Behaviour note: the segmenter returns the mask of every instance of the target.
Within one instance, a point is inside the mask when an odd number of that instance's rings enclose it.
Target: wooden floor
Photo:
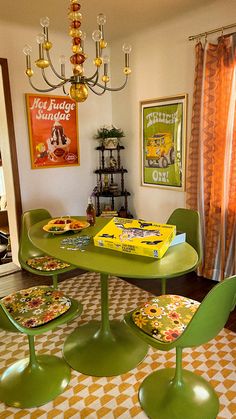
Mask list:
[[[167,293],[172,294],[179,294],[196,300],[201,302],[204,297],[216,283],[214,281],[199,277],[194,272],[181,277],[168,279],[167,284]],[[50,278],[48,278],[31,274],[25,271],[18,271],[18,272],[0,277],[0,298],[12,292],[21,289],[40,284],[51,284],[52,282]],[[123,278],[124,280],[156,295],[161,295],[161,283],[159,280],[141,279],[131,279]],[[227,328],[236,333],[236,308],[231,314],[226,325]],[[77,270],[60,275],[59,281],[61,281],[84,272],[78,268]]]

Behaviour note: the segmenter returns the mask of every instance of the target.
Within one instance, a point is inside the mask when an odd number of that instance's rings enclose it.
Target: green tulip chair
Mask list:
[[[186,242],[190,244],[196,251],[198,255],[198,262],[196,267],[200,264],[202,257],[202,245],[201,236],[200,221],[200,217],[198,211],[189,209],[181,208],[176,208],[170,216],[166,222],[166,223],[171,225],[175,225],[178,232],[186,232]],[[162,294],[166,294],[166,282],[167,278],[162,278]]]
[[[21,234],[19,248],[19,252],[18,256],[21,267],[27,271],[31,272],[31,273],[47,277],[52,277],[53,281],[53,285],[55,289],[58,287],[58,275],[72,270],[76,269],[74,266],[70,265],[61,269],[51,270],[48,271],[36,269],[27,263],[29,260],[33,260],[41,257],[46,256],[43,252],[33,245],[28,236],[28,232],[31,226],[45,219],[45,225],[49,219],[52,218],[50,213],[45,209],[32,209],[34,210],[29,210],[23,213],[22,217]],[[64,264],[62,261],[62,267]]]
[[[69,366],[63,359],[53,355],[36,355],[35,350],[34,338],[38,335],[50,331],[63,324],[68,322],[78,315],[82,312],[82,305],[75,300],[69,298],[60,291],[54,289],[48,286],[38,286],[19,291],[3,298],[0,302],[0,328],[10,332],[16,332],[26,334],[28,338],[29,346],[29,357],[19,360],[5,370],[0,377],[0,400],[7,405],[19,408],[28,408],[40,406],[54,399],[65,390],[70,380],[71,371]],[[32,310],[27,310],[30,306]],[[28,315],[28,318],[23,317]]]
[[[125,322],[132,330],[138,336],[154,348],[165,351],[176,348],[176,368],[167,368],[158,370],[149,375],[142,383],[139,390],[139,401],[147,416],[152,419],[215,419],[219,410],[219,400],[213,388],[203,377],[182,368],[182,352],[183,348],[198,346],[206,343],[215,337],[221,330],[227,321],[230,312],[234,309],[236,301],[236,276],[233,276],[216,285],[207,295],[201,303],[180,296],[164,295],[155,298],[150,302],[125,315]]]

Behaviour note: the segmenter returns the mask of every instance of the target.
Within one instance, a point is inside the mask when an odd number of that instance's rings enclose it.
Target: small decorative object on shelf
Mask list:
[[[96,139],[100,140],[101,147],[102,146],[103,146],[107,149],[116,149],[119,143],[119,139],[124,137],[125,135],[123,131],[119,128],[118,128],[113,125],[109,126],[104,126],[100,128],[97,130],[97,134],[95,136]]]
[[[124,206],[121,206],[121,207],[118,212],[118,216],[121,218],[128,218],[128,215],[126,210]]]
[[[108,157],[108,167],[115,169],[117,168],[117,162],[115,158],[113,157]]]
[[[110,209],[112,208],[107,205],[105,205],[104,210],[101,212],[100,217],[106,218],[110,218],[117,217],[118,215],[117,211],[116,210],[112,210]]]
[[[105,191],[108,192],[109,190],[109,182],[108,175],[106,174],[104,174],[103,182],[103,186],[102,189],[104,193]]]
[[[118,193],[119,189],[118,188],[118,184],[116,183],[110,183],[109,190],[109,191],[114,193]]]
[[[118,143],[116,147],[108,147],[102,144],[95,149],[99,151],[99,167],[94,172],[97,176],[97,184],[93,192],[96,202],[96,215],[100,216],[103,212],[101,200],[106,202],[105,207],[110,204],[110,208],[109,210],[113,212],[118,210],[115,206],[115,199],[123,197],[124,201],[122,207],[127,218],[132,218],[132,216],[128,210],[128,197],[131,194],[125,189],[124,182],[124,176],[127,171],[121,164],[120,153],[125,147]],[[104,139],[105,139],[108,134],[108,129],[104,127],[99,130],[96,138],[101,138],[102,134]],[[119,131],[119,138],[123,137],[124,135],[123,131],[114,127],[113,128],[113,133]],[[116,204],[120,206],[121,204],[119,199]],[[110,202],[107,202],[108,198]]]

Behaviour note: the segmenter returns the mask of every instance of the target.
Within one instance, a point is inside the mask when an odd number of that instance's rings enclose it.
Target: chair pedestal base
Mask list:
[[[139,390],[139,399],[141,406],[149,418],[154,419],[212,419],[216,418],[219,408],[219,400],[213,388],[201,377],[189,371],[183,370],[183,384],[179,386],[173,386],[172,381],[175,373],[175,369],[162,369],[150,374],[142,383]]]
[[[106,332],[101,329],[101,324],[97,321],[93,321],[81,326],[76,330],[66,339],[63,350],[64,356],[69,365],[75,370],[87,375],[98,376],[113,376],[122,374],[129,371],[138,365],[147,354],[148,345],[139,338],[135,336],[123,322],[112,320],[109,328]]]
[[[17,362],[12,365],[5,371],[0,378],[0,400],[7,405],[19,408],[28,408],[40,406],[54,399],[65,390],[70,380],[71,373],[70,368],[65,362],[64,360],[55,356],[43,355],[39,355],[37,358],[37,365],[29,366],[29,359],[24,359]]]

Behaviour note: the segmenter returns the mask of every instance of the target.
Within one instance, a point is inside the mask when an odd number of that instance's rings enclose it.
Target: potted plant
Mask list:
[[[125,135],[122,129],[118,128],[113,125],[109,126],[104,126],[98,129],[95,138],[100,140],[102,145],[106,148],[111,149],[115,149],[119,143],[119,139],[125,136]]]

